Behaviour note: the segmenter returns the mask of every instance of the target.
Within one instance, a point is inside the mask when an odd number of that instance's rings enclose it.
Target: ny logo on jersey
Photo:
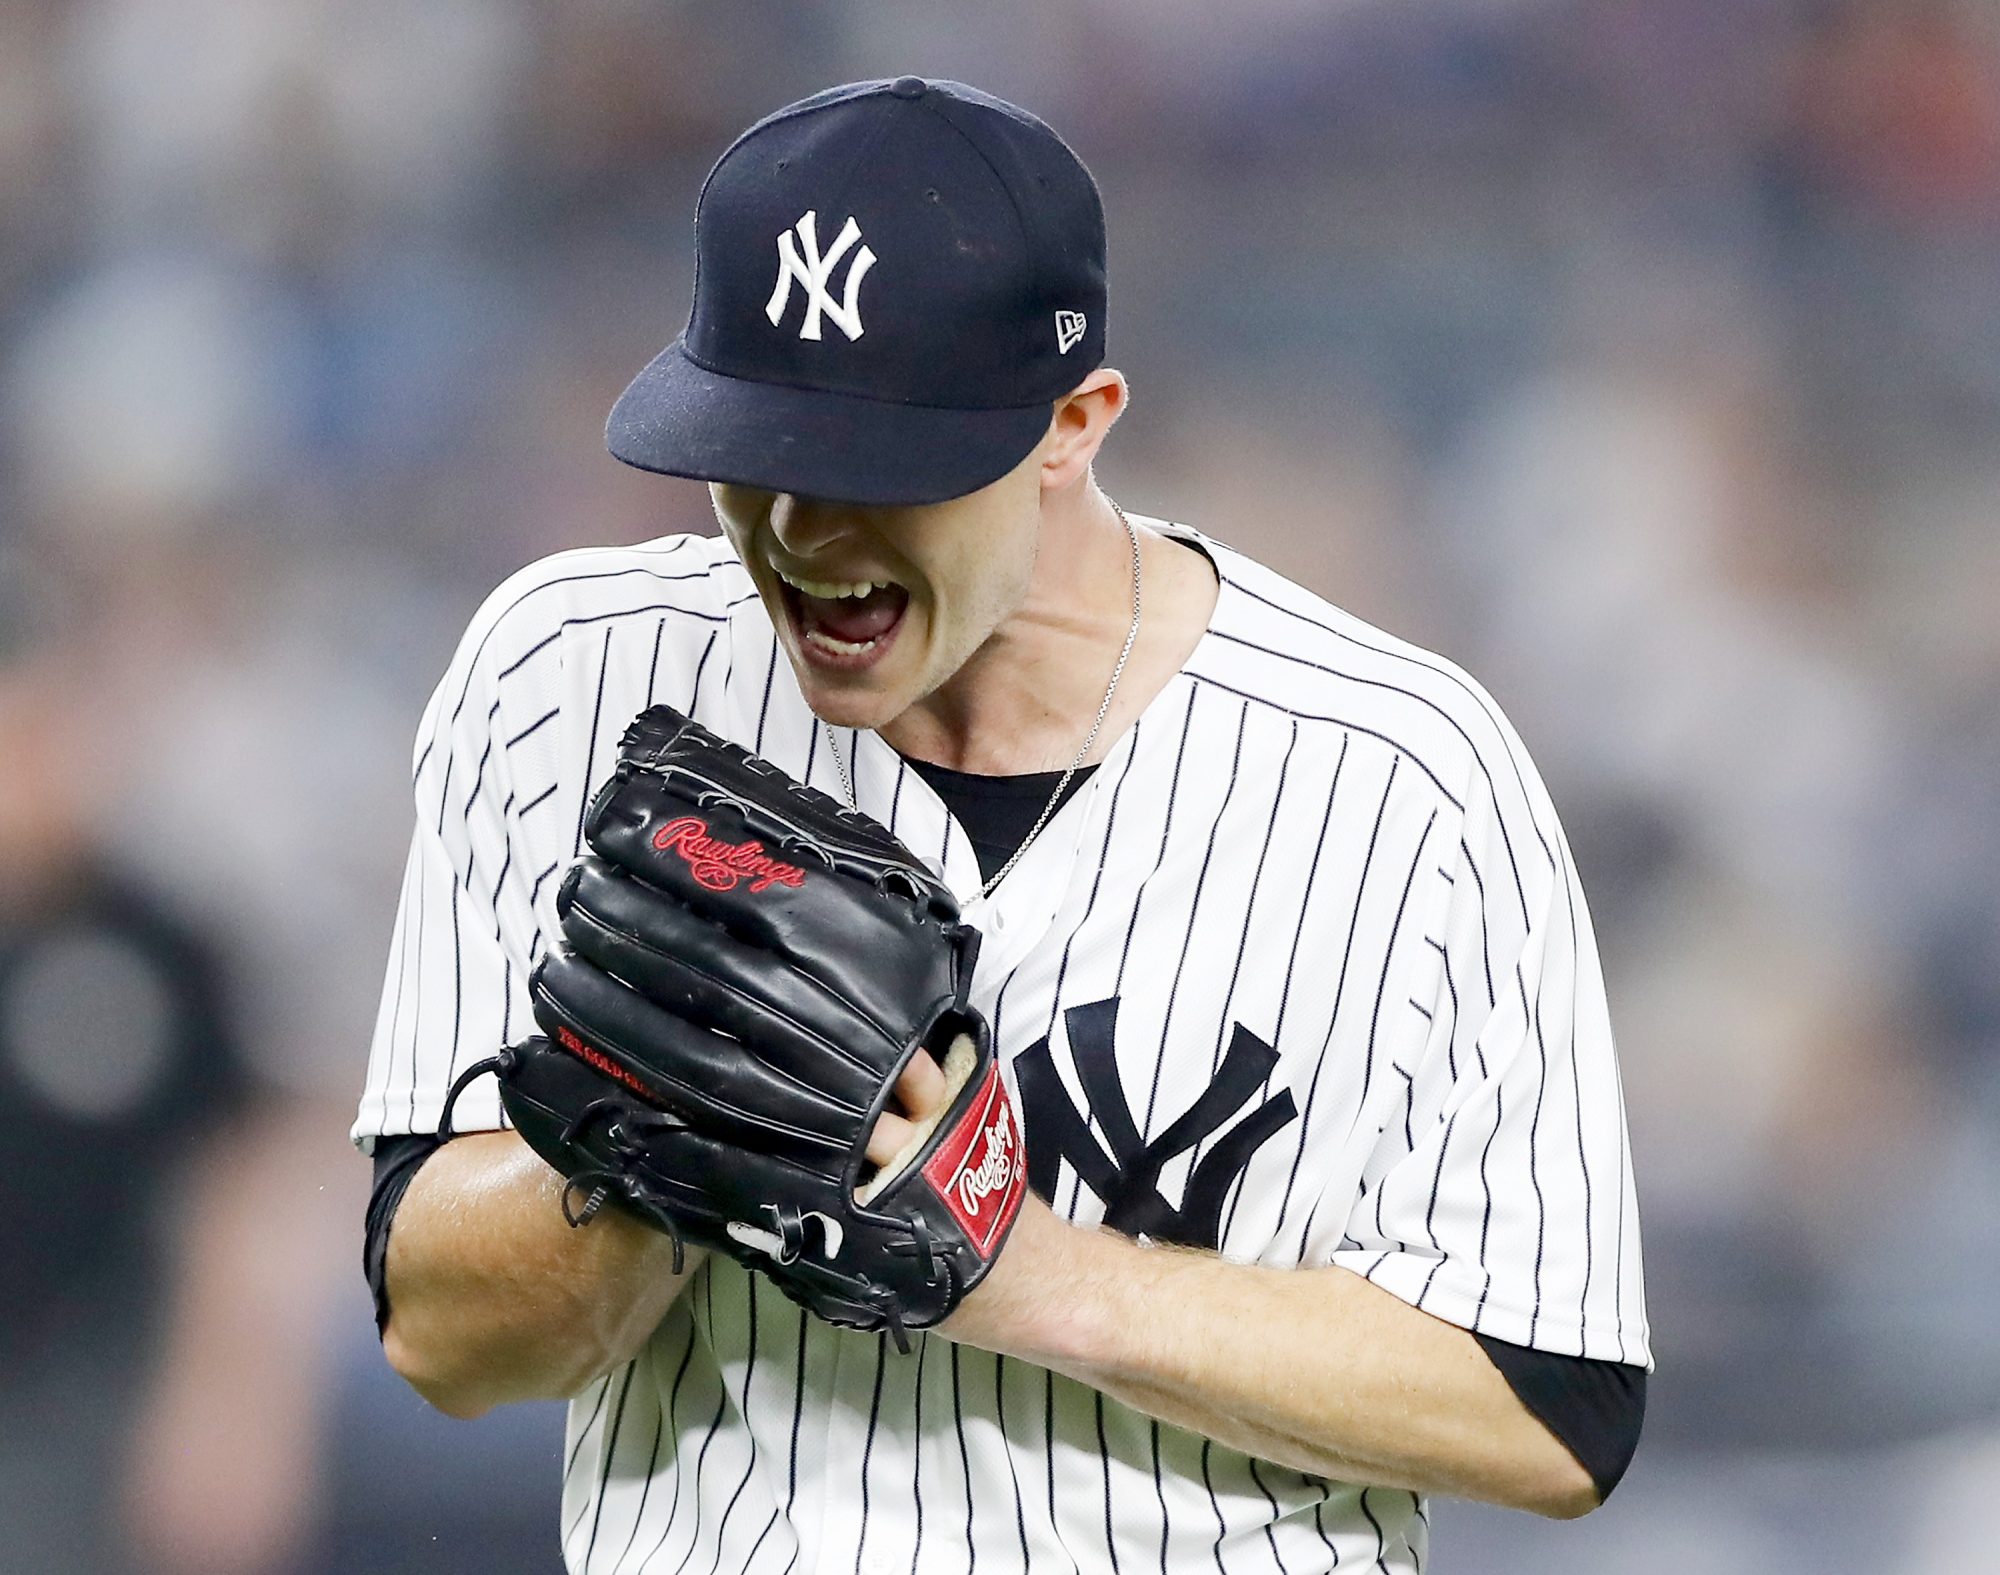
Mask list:
[[[1046,1036],[1015,1060],[1025,1128],[1029,1185],[1046,1200],[1053,1200],[1061,1160],[1067,1159],[1082,1181],[1105,1205],[1104,1223],[1126,1234],[1214,1250],[1219,1248],[1223,1204],[1259,1147],[1297,1116],[1290,1090],[1264,1101],[1210,1147],[1193,1166],[1179,1208],[1169,1205],[1158,1190],[1158,1176],[1168,1162],[1199,1147],[1257,1095],[1279,1060],[1275,1051],[1238,1023],[1214,1080],[1177,1119],[1149,1142],[1142,1139],[1118,1076],[1114,1051],[1118,998],[1068,1008],[1064,1014],[1074,1063],[1087,1100],[1088,1117],[1075,1108],[1056,1071]],[[1090,1117],[1103,1132],[1103,1144],[1091,1133]]]
[[[830,317],[850,341],[858,340],[865,332],[857,307],[861,282],[877,259],[871,248],[863,243],[850,261],[842,289],[842,299],[837,303],[826,286],[834,269],[861,238],[856,220],[850,215],[827,253],[820,254],[815,210],[808,210],[796,223],[778,236],[779,272],[765,312],[773,327],[780,325],[788,305],[794,280],[803,286],[806,295],[805,316],[798,336],[803,340],[820,341],[822,315]]]

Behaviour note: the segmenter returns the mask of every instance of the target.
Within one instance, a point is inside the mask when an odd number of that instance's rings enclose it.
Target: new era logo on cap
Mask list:
[[[1066,355],[1083,337],[1087,323],[1086,314],[1077,311],[1059,310],[1055,313],[1055,327],[1059,353]]]

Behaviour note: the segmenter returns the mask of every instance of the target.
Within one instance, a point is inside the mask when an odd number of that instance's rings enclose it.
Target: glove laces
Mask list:
[[[608,1200],[615,1195],[646,1214],[670,1239],[673,1250],[671,1273],[684,1273],[686,1253],[684,1237],[664,1205],[666,1200],[628,1167],[645,1152],[643,1142],[627,1123],[636,1116],[616,1099],[602,1098],[587,1104],[564,1128],[560,1140],[565,1146],[579,1146],[595,1126],[603,1125],[602,1138],[613,1150],[611,1161],[581,1169],[567,1177],[558,1202],[568,1226],[579,1229],[591,1223]],[[490,1073],[505,1083],[522,1060],[515,1048],[508,1047],[466,1068],[449,1087],[440,1116],[437,1135],[441,1143],[457,1137],[452,1120],[455,1106],[467,1085]],[[659,1125],[679,1125],[672,1118],[660,1117]]]

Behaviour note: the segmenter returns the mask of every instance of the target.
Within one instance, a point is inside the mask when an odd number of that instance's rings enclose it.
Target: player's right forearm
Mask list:
[[[666,1237],[609,1208],[582,1229],[568,1227],[559,1205],[562,1180],[512,1133],[485,1133],[454,1139],[423,1163],[397,1210],[386,1257],[390,1316],[383,1342],[390,1364],[432,1404],[452,1416],[477,1416],[495,1405],[523,1399],[567,1398],[641,1348],[697,1265],[693,1252],[682,1276],[671,1273],[672,1246]]]

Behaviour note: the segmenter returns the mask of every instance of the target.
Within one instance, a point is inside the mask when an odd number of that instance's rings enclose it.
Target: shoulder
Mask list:
[[[1446,797],[1462,808],[1468,791],[1491,790],[1495,780],[1532,777],[1524,745],[1494,699],[1480,683],[1452,660],[1378,628],[1225,544],[1179,526],[1172,528],[1213,559],[1223,584],[1211,627],[1187,669],[1197,681],[1240,696],[1245,703],[1282,710],[1308,729],[1374,740],[1408,757]]]
[[[733,609],[755,594],[749,577],[726,539],[680,534],[633,546],[578,548],[557,553],[530,564],[509,576],[488,596],[468,626],[459,654],[462,659],[498,674],[577,627],[611,625],[623,619],[644,618],[712,628],[727,621]]]
[[[633,546],[575,548],[539,560],[513,573],[489,594],[470,620],[431,698],[416,740],[418,773],[440,738],[454,734],[457,747],[480,747],[486,732],[496,726],[524,727],[567,705],[590,702],[571,681],[587,663],[571,660],[579,638],[644,643],[656,666],[671,666],[736,621],[737,609],[756,610],[756,591],[732,549],[721,539],[683,534]]]

